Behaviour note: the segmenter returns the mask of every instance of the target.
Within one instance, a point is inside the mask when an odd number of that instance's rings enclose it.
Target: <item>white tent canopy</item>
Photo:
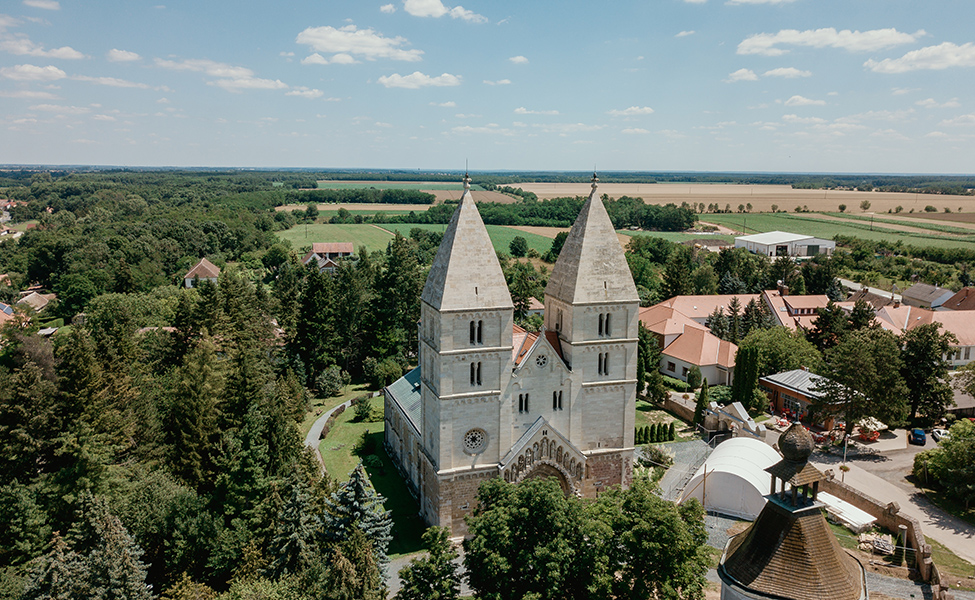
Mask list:
[[[773,448],[759,440],[741,437],[732,439],[720,444],[697,471],[685,488],[678,503],[695,498],[709,511],[750,520],[756,519],[766,502],[764,495],[770,493],[771,475],[764,470],[782,459]]]

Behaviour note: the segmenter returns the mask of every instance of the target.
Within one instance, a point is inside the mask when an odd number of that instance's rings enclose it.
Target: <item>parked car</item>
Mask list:
[[[926,443],[926,434],[924,430],[919,428],[915,428],[910,431],[908,439],[909,443],[924,446]]]
[[[932,430],[931,435],[935,442],[940,442],[941,440],[946,438],[949,434],[948,430],[937,428]]]

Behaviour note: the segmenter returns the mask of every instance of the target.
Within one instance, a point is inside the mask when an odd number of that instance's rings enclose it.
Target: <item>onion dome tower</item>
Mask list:
[[[817,499],[819,484],[826,476],[807,462],[815,446],[810,435],[800,423],[796,422],[781,436],[779,444],[784,459],[766,469],[772,476],[771,491],[766,497],[768,501],[756,520],[747,530],[729,540],[717,571],[722,581],[722,600],[755,599],[770,598],[796,600],[864,600],[868,597],[864,569],[857,559],[843,550],[828,527]]]

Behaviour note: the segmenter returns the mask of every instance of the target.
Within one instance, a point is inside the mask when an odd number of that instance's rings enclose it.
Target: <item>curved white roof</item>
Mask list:
[[[734,438],[719,445],[686,486],[679,502],[683,502],[690,498],[695,498],[702,503],[707,510],[742,518],[755,519],[765,504],[764,496],[770,492],[771,476],[765,469],[781,460],[779,454],[767,444],[758,440],[747,438]]]

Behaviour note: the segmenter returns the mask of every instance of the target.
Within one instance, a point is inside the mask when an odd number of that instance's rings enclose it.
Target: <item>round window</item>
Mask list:
[[[465,451],[469,454],[479,454],[485,450],[487,443],[487,434],[484,430],[477,428],[469,430],[465,435],[464,440]]]
[[[536,358],[535,362],[538,367],[543,367],[547,364],[548,360],[546,355],[540,355]]]

